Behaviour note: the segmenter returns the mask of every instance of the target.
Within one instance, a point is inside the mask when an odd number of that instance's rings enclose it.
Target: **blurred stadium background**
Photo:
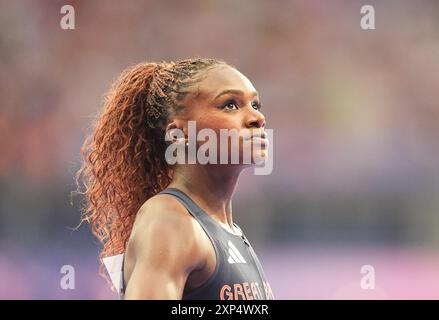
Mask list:
[[[14,1],[0,0],[0,299],[118,299],[98,273],[98,244],[85,224],[73,232],[79,221],[78,200],[71,207],[68,194],[75,188],[73,176],[80,163],[79,149],[90,125],[91,118],[101,106],[102,96],[115,77],[127,66],[145,60],[174,60],[196,55],[221,58],[234,65],[250,78],[260,93],[269,128],[274,128],[274,172],[267,176],[254,176],[249,170],[242,176],[234,201],[234,217],[257,249],[277,299],[326,299],[439,298],[439,3],[435,1],[268,1],[257,0],[197,1]],[[365,3],[375,7],[376,30],[365,31],[360,28],[360,9]],[[74,5],[76,17],[76,30],[62,30],[60,8],[65,4]],[[67,264],[75,266],[75,291],[60,288],[60,267]],[[361,290],[362,265],[375,266],[376,290]]]

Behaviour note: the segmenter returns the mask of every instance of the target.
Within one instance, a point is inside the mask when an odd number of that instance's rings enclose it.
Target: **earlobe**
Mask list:
[[[166,127],[165,133],[166,135],[166,140],[169,141],[174,141],[175,137],[175,129],[177,129],[177,127],[175,121],[171,121]]]
[[[184,141],[186,140],[186,136],[182,127],[180,121],[176,120],[169,123],[166,128],[166,137],[165,137],[167,141],[175,142],[180,141]]]
[[[186,130],[185,121],[178,119],[174,119],[176,120],[173,120],[167,125],[166,130],[167,131],[175,129],[178,129],[184,132],[186,132]]]
[[[166,132],[175,128],[177,128],[177,121],[173,120],[175,121],[171,121],[166,127]]]

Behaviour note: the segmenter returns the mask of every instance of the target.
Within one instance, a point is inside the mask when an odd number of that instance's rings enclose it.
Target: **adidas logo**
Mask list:
[[[243,257],[238,250],[229,239],[228,244],[228,252],[229,254],[228,261],[230,264],[239,263],[246,263],[245,259]]]

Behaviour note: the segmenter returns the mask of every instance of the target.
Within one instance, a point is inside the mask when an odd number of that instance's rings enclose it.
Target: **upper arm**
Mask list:
[[[139,216],[133,228],[129,243],[129,248],[134,254],[135,262],[125,290],[125,299],[181,299],[188,275],[195,269],[201,266],[205,261],[201,246],[197,240],[196,226],[193,219],[179,207],[158,201],[153,202],[138,212]]]

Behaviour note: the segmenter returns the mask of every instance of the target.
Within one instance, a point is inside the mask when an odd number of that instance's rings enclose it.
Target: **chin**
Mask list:
[[[252,163],[255,165],[259,165],[265,163],[265,162],[268,158],[268,151],[266,150],[261,150],[254,154],[253,153],[252,159]]]

